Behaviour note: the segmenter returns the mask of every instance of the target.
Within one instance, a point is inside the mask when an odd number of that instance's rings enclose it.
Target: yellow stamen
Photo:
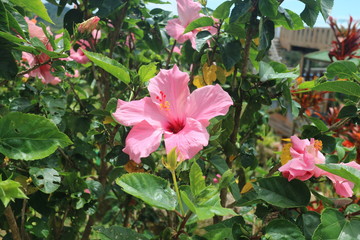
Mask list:
[[[292,146],[292,144],[290,143],[288,143],[283,146],[283,150],[280,156],[281,164],[284,165],[289,161],[292,159],[291,152],[290,154],[290,149]]]
[[[316,150],[321,151],[323,146],[322,141],[320,140],[315,140],[314,147]]]

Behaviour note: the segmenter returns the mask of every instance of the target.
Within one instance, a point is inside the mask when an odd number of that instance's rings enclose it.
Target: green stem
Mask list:
[[[182,205],[182,201],[180,195],[177,182],[176,177],[175,171],[171,171],[172,176],[174,184],[174,186],[177,196],[180,207],[181,213],[184,217],[184,210]]]

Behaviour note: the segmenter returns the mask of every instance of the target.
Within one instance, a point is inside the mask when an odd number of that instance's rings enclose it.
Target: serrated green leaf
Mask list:
[[[50,23],[54,24],[50,17],[49,16],[45,7],[41,0],[34,0],[30,1],[26,0],[9,0],[12,2],[16,5],[24,8],[45,20],[46,21]]]
[[[271,221],[265,228],[265,233],[266,239],[273,240],[288,239],[305,240],[305,238],[298,227],[293,223],[287,220],[283,219],[278,219]]]
[[[342,213],[335,209],[328,208],[323,211],[321,215],[321,223],[315,231],[312,240],[323,240],[327,239],[336,240],[360,240],[360,220],[351,220],[347,221]]]
[[[32,160],[44,158],[55,152],[58,147],[65,147],[73,143],[64,133],[60,132],[56,126],[49,120],[44,117],[31,114],[27,114],[18,112],[11,112],[0,119],[0,152],[11,159]]]
[[[320,4],[320,10],[325,21],[327,21],[328,18],[332,9],[334,4],[334,0],[319,0]]]
[[[357,72],[357,67],[355,63],[351,61],[345,60],[343,61],[338,61],[330,64],[327,68],[326,76],[329,78],[336,78],[334,77],[343,78],[350,78],[354,75],[353,74]]]
[[[305,183],[299,180],[295,179],[289,182],[286,178],[282,177],[272,177],[260,179],[252,184],[257,195],[257,199],[260,199],[272,205],[284,208],[289,208],[305,206],[309,203],[310,199],[310,192],[308,188]]]
[[[321,119],[313,117],[309,117],[309,118],[315,125],[319,130],[323,132],[328,130],[328,127],[326,125]]]
[[[210,26],[212,26],[214,24],[214,20],[210,17],[201,17],[193,21],[185,28],[184,33],[184,34],[196,29],[199,28]]]
[[[354,82],[344,81],[330,81],[318,85],[313,88],[312,90],[322,91],[326,91],[335,92],[341,93],[353,96],[360,97],[360,85]]]
[[[315,1],[311,0],[312,1],[316,3],[314,4],[306,4],[305,8],[301,13],[300,15],[303,20],[308,26],[312,27],[315,25],[317,17],[318,17],[319,11],[320,11],[318,6]]]
[[[204,179],[202,171],[199,165],[195,162],[194,162],[191,167],[189,175],[190,181],[190,188],[193,195],[196,196],[205,189],[205,179]]]
[[[12,42],[19,43],[26,42],[25,40],[17,37],[9,33],[0,31],[0,37],[4,38]]]
[[[357,111],[357,107],[354,105],[347,105],[349,106],[345,106],[342,108],[341,109],[338,115],[339,120],[340,119],[348,117],[354,117],[358,116]]]
[[[122,65],[118,62],[113,59],[106,57],[106,56],[99,53],[89,52],[85,50],[83,50],[84,54],[93,62],[100,67],[111,74],[118,79],[124,82],[125,83],[129,83],[130,81],[130,76],[127,69]]]
[[[320,223],[320,214],[319,214],[316,212],[312,211],[308,211],[308,212],[302,214],[297,218],[296,223],[300,228],[304,234],[305,238],[308,240],[310,240],[315,230],[318,226]]]
[[[164,179],[160,177],[154,175],[142,173],[129,173],[131,174],[126,174],[117,179],[116,183],[122,187],[124,191],[142,200],[152,206],[168,210],[174,210],[177,205],[177,200],[176,193],[169,187],[169,183]]]
[[[230,9],[233,3],[232,1],[226,1],[222,3],[214,10],[213,15],[213,17],[219,19],[224,19],[228,17],[230,13]]]
[[[156,65],[155,63],[151,63],[147,65],[142,65],[139,70],[138,75],[139,73],[140,81],[142,82],[146,82],[148,81],[155,76],[157,70]]]
[[[16,199],[14,198],[26,199],[27,197],[20,189],[21,185],[19,182],[8,179],[4,181],[1,180],[1,175],[0,178],[0,199],[3,203],[5,207],[7,206],[10,201]]]
[[[43,192],[47,194],[49,194],[55,191],[60,187],[61,179],[59,174],[55,169],[49,168],[44,168],[42,169],[34,167],[29,169],[29,173],[34,184]]]

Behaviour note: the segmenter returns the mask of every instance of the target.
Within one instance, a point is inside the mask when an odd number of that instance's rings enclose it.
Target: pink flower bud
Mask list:
[[[78,32],[83,33],[90,33],[95,29],[97,28],[100,18],[96,16],[93,17],[79,24],[78,28]]]
[[[221,178],[222,176],[220,174],[216,174],[217,179],[218,178]]]
[[[85,189],[84,192],[85,193],[90,194],[91,193],[89,189]]]
[[[216,184],[220,182],[219,181],[217,178],[213,178],[213,182]]]

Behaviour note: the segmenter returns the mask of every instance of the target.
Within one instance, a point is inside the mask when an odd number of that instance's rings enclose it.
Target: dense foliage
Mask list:
[[[313,27],[319,14],[327,20],[334,0],[301,0],[305,7],[300,15],[282,7],[283,0],[226,0],[213,10],[208,8],[206,1],[177,0],[178,17],[160,8],[148,9],[148,3],[164,4],[161,0],[46,0],[63,17],[63,26],[54,26],[42,0],[0,0],[0,238],[7,239],[327,239],[360,239],[360,211],[359,200],[360,178],[359,152],[360,144],[359,110],[360,98],[360,76],[359,63],[354,52],[357,47],[356,23],[349,33],[338,34],[331,51],[334,62],[328,66],[325,75],[312,81],[302,82],[298,68],[290,69],[282,63],[271,61],[267,54],[277,26],[292,30],[303,29],[305,25]],[[278,136],[268,124],[283,118],[291,134]],[[344,42],[352,42],[350,52],[341,56],[341,47],[350,47]],[[333,21],[333,31],[341,30]]]

